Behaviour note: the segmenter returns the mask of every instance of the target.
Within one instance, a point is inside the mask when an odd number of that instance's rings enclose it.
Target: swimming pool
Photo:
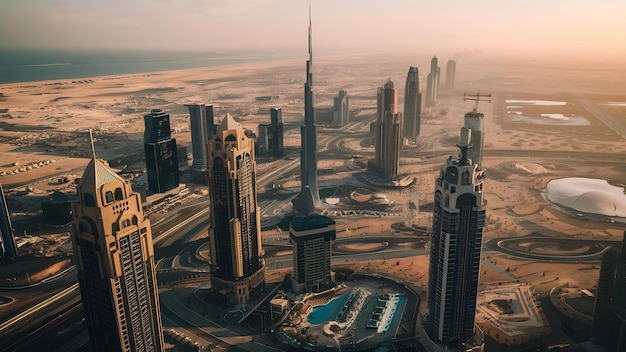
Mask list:
[[[326,321],[331,321],[336,319],[337,315],[346,302],[349,296],[349,291],[323,305],[315,306],[308,315],[307,319],[311,324],[316,325]]]

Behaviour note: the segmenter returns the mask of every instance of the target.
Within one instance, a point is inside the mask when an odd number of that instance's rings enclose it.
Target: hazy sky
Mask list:
[[[0,4],[0,48],[121,49],[192,50],[196,51],[273,49],[277,50],[306,51],[307,4],[312,3],[315,48],[324,51],[339,49],[354,50],[392,50],[403,48],[407,51],[449,53],[467,49],[494,52],[523,53],[528,50],[549,55],[556,53],[584,55],[626,55],[626,0],[472,0],[314,0],[31,0],[2,0]]]

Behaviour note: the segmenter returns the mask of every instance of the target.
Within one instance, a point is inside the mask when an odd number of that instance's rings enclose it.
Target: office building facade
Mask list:
[[[163,335],[155,270],[154,253],[150,223],[144,216],[139,194],[132,191],[131,186],[109,168],[107,163],[94,157],[87,166],[77,187],[78,202],[73,204],[73,215],[74,221],[72,235],[74,257],[85,315],[92,347],[96,351],[164,351]]]
[[[345,90],[341,90],[338,92],[338,96],[334,97],[333,112],[333,125],[339,127],[347,125],[349,122],[349,98]]]
[[[191,169],[191,179],[194,183],[207,185],[207,180],[206,167],[207,163],[206,146],[208,142],[214,135],[216,126],[214,122],[213,106],[209,104],[192,104],[186,105],[189,110],[193,163]]]
[[[404,112],[404,116],[402,128],[402,132],[403,138],[413,141],[415,141],[420,134],[421,120],[421,100],[422,96],[419,89],[419,76],[417,67],[411,66],[408,71],[405,88]]]
[[[475,335],[475,316],[483,229],[485,222],[485,212],[482,206],[482,180],[484,173],[470,160],[467,150],[471,147],[469,130],[462,128],[458,146],[460,151],[458,159],[449,158],[442,167],[436,182],[434,200],[433,222],[430,253],[427,314],[425,329],[429,338],[439,344],[452,347],[465,346]]]
[[[374,158],[368,162],[368,170],[378,174],[386,181],[391,181],[399,174],[399,165],[401,144],[402,114],[397,113],[397,91],[392,81],[388,79],[384,86],[378,89],[377,98],[377,120],[371,123],[370,127],[375,139],[375,153]]]
[[[293,267],[292,290],[299,293],[310,292],[319,292],[334,286],[334,276],[331,270],[331,247],[332,241],[336,239],[336,228],[335,221],[331,218],[320,215],[312,215],[307,217],[297,218],[292,220],[289,231],[290,241],[293,247]]]
[[[217,133],[208,145],[208,170],[211,218],[209,234],[212,264],[211,273],[212,287],[217,296],[227,303],[247,303],[253,293],[264,284],[264,265],[261,240],[260,219],[260,212],[257,201],[256,184],[256,166],[253,140],[245,136],[244,128],[227,114],[217,128]]]
[[[613,247],[608,251],[603,254],[600,271],[592,324],[591,337],[594,342],[603,346],[606,350],[615,352],[626,351],[626,230],[620,248]]]
[[[171,138],[170,121],[170,116],[161,109],[153,109],[150,114],[144,116],[145,127],[144,136],[144,147],[149,191],[153,193],[164,193],[179,186],[179,177],[178,160],[176,140]]]

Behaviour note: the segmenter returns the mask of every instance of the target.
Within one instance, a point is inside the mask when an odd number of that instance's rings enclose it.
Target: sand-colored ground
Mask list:
[[[484,239],[539,234],[586,238],[621,239],[625,225],[573,217],[547,203],[541,193],[550,179],[571,176],[623,180],[626,172],[626,140],[599,118],[608,115],[623,122],[626,108],[603,103],[626,101],[626,95],[614,94],[624,88],[622,76],[562,65],[500,64],[460,58],[457,65],[457,89],[441,93],[437,107],[423,111],[420,148],[403,153],[401,171],[418,179],[409,190],[385,192],[393,202],[398,216],[387,218],[337,218],[339,236],[357,236],[363,234],[394,231],[391,225],[398,222],[429,229],[432,220],[428,205],[432,202],[435,179],[446,156],[453,155],[464,114],[472,109],[473,102],[463,102],[462,93],[488,92],[493,94],[493,103],[480,102],[477,110],[484,112],[485,150],[483,165],[487,170],[484,193],[487,222]],[[0,183],[12,185],[70,173],[79,175],[90,152],[85,130],[95,129],[97,155],[102,158],[123,160],[126,153],[142,154],[143,115],[153,108],[162,108],[171,114],[179,145],[189,146],[187,103],[213,103],[219,119],[228,111],[246,127],[256,132],[256,125],[269,122],[269,107],[282,106],[285,125],[285,144],[296,158],[300,139],[299,126],[302,122],[304,64],[303,60],[260,63],[151,73],[0,85],[0,129],[0,172],[15,170],[14,163],[26,164],[54,158],[57,163],[17,174],[0,176]],[[409,65],[422,67],[422,92],[425,88],[426,59],[415,63],[415,58],[351,56],[317,59],[314,66],[316,105],[320,111],[331,106],[333,96],[341,89],[347,89],[356,121],[371,119],[376,103],[376,89],[391,76],[399,90],[399,105],[402,112],[404,79]],[[587,264],[534,263],[485,252],[481,277],[482,284],[514,278],[530,282],[540,291],[562,282],[569,282],[581,287],[594,287],[598,270]],[[590,121],[590,126],[565,126],[518,123],[508,119],[506,99],[541,99],[567,102],[568,112],[583,116]],[[374,148],[361,145],[361,136],[347,134],[345,145],[350,151],[320,151],[320,178],[326,183],[354,181],[347,165],[351,156],[357,154],[367,158]],[[353,264],[360,270],[386,272],[406,278],[420,285],[426,285],[428,266],[427,255],[411,258]],[[284,187],[299,187],[297,171],[281,181]],[[411,211],[407,205],[410,199],[417,199],[423,211]],[[280,166],[269,162],[259,166],[259,174]],[[50,181],[37,186],[42,191],[51,191]],[[320,126],[318,134],[323,136],[334,131]],[[367,131],[366,124],[352,134]],[[269,100],[256,100],[265,96],[274,96]],[[130,161],[141,166],[141,158]]]

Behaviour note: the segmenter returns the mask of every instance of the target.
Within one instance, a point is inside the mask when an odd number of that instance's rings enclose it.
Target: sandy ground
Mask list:
[[[457,60],[457,89],[442,92],[437,108],[424,110],[420,142],[422,147],[415,152],[404,155],[400,171],[418,179],[408,191],[384,191],[402,209],[399,217],[388,219],[338,219],[338,225],[351,227],[350,235],[391,231],[394,222],[430,228],[431,214],[427,211],[413,212],[408,209],[408,198],[416,198],[421,206],[431,203],[436,175],[445,158],[437,155],[453,155],[464,114],[472,109],[473,102],[463,102],[462,93],[489,92],[493,94],[492,103],[482,102],[477,106],[485,115],[485,155],[483,163],[487,171],[484,196],[487,221],[484,238],[521,236],[550,229],[550,235],[621,240],[624,224],[581,219],[565,214],[545,201],[540,192],[552,178],[574,176],[623,181],[626,170],[626,140],[600,119],[599,115],[607,115],[624,122],[626,107],[610,106],[604,103],[626,101],[626,95],[616,93],[626,85],[622,68],[608,67],[600,73],[590,67],[528,63],[494,63],[469,57]],[[299,143],[299,126],[302,122],[304,60],[261,63],[150,73],[0,85],[0,172],[10,172],[20,165],[55,159],[55,163],[16,174],[0,176],[0,182],[8,186],[38,181],[35,188],[44,193],[53,190],[54,179],[63,174],[80,174],[90,154],[85,131],[95,129],[97,153],[100,158],[115,159],[129,150],[142,150],[143,116],[153,108],[161,108],[170,113],[178,145],[190,146],[187,109],[184,104],[213,103],[219,119],[228,111],[246,127],[256,132],[258,123],[269,123],[269,107],[282,106],[285,125],[285,145],[296,151]],[[374,112],[376,89],[391,77],[399,91],[399,103],[402,107],[404,79],[409,65],[422,67],[421,84],[424,93],[427,61],[417,62],[410,58],[349,56],[340,58],[323,58],[316,60],[314,70],[316,107],[320,110],[330,107],[338,90],[346,89],[350,97],[350,106],[361,119]],[[484,253],[481,285],[516,278],[532,283],[541,291],[566,281],[584,287],[594,287],[598,270],[588,264],[545,264],[504,257],[496,253]],[[587,126],[542,125],[511,122],[508,117],[506,99],[541,99],[567,102],[567,113],[583,116],[591,123]],[[428,266],[427,256],[382,262],[355,263],[354,267],[365,270],[387,271],[422,285],[426,285]],[[356,153],[373,152],[372,148],[361,146],[358,138],[346,135],[347,144]],[[320,168],[340,168],[346,156],[342,161],[320,160]],[[283,185],[298,186],[298,179],[295,175]],[[265,96],[275,96],[269,100],[257,100]],[[349,179],[351,174],[342,174],[340,178]],[[333,175],[321,177],[332,181]],[[319,135],[327,133],[321,126]],[[554,107],[548,112],[559,113]]]

